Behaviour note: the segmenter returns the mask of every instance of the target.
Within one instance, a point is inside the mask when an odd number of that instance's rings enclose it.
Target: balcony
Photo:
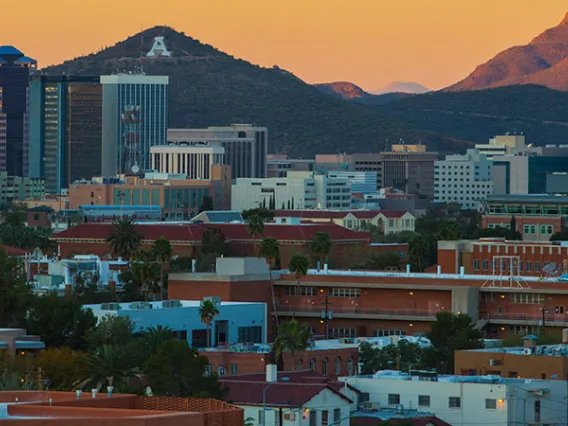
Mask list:
[[[334,318],[374,319],[385,320],[411,320],[434,321],[436,316],[436,311],[409,309],[388,309],[370,308],[348,307],[335,307],[329,310],[332,314]],[[320,318],[325,309],[320,306],[300,306],[280,305],[274,313],[279,316],[296,316]]]
[[[480,312],[479,319],[484,319],[493,324],[504,324],[533,325],[540,325],[543,318],[541,313],[500,313],[502,314],[494,313]],[[561,327],[568,326],[568,315],[562,314],[555,314],[547,313],[544,318],[545,321],[545,325]]]

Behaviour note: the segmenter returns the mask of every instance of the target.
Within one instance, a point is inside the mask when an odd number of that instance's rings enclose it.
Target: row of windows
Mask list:
[[[316,294],[316,288],[313,286],[287,286],[286,289],[286,295],[299,296],[315,296]]]
[[[523,232],[526,234],[536,234],[537,225],[529,225],[525,224],[523,227]],[[553,226],[551,225],[540,225],[540,233],[543,234],[553,234],[554,230]]]
[[[418,407],[430,407],[430,395],[418,395]],[[448,408],[461,408],[461,397],[448,397]],[[388,394],[388,405],[399,405],[401,400],[400,394]],[[497,409],[497,399],[485,399],[485,410],[493,410]]]
[[[377,337],[396,336],[403,336],[407,334],[404,330],[384,329],[378,329],[373,331],[373,337]]]
[[[534,267],[534,272],[541,272],[541,261],[533,261],[519,262],[515,261],[501,260],[499,265],[494,259],[491,264],[492,270],[496,270],[507,271],[511,270],[521,272],[533,272],[533,265]],[[543,270],[556,270],[556,263],[554,262],[545,263]],[[485,259],[481,261],[481,270],[486,271],[489,269],[489,260]],[[480,262],[478,258],[473,261],[473,267],[474,271],[480,270]]]
[[[338,287],[334,287],[329,289],[329,296],[332,297],[337,297],[356,298],[360,297],[361,290],[358,288],[348,288]]]
[[[344,328],[330,328],[328,331],[329,336],[333,338],[352,338],[357,337],[357,331],[356,329]]]

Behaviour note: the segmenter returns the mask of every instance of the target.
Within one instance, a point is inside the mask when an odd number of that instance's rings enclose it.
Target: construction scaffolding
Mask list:
[[[521,277],[521,265],[520,256],[504,256],[494,256],[491,261],[492,263],[491,268],[492,274],[482,286],[482,288],[492,288],[496,287],[505,288],[530,288],[530,285]]]

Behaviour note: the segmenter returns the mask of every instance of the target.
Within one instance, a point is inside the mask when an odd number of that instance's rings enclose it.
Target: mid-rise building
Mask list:
[[[337,179],[344,179],[349,182],[351,189],[351,193],[355,194],[356,193],[366,194],[375,193],[377,190],[377,172],[359,171],[329,171],[327,174],[328,178]]]
[[[0,171],[5,171],[11,176],[27,176],[28,122],[28,93],[30,70],[37,70],[37,61],[26,56],[13,46],[0,46]]]
[[[206,145],[224,147],[224,165],[231,166],[233,179],[242,178],[267,178],[268,130],[264,127],[259,127],[248,124],[234,124],[226,127],[209,127],[205,129],[168,129],[167,136],[167,142],[193,144],[200,143]]]
[[[45,190],[44,181],[41,179],[32,178],[17,176],[10,176],[5,172],[0,172],[0,206],[1,206],[15,202],[23,201],[27,198],[41,198],[45,197]]]
[[[435,192],[433,201],[441,203],[459,203],[463,209],[478,209],[480,200],[485,199],[487,195],[492,194],[493,188],[493,182],[491,179],[492,164],[485,154],[481,154],[478,150],[472,149],[468,149],[465,155],[448,155],[445,160],[435,162],[434,181]]]
[[[179,143],[171,142],[166,145],[150,147],[151,159],[151,166],[153,170],[164,173],[180,173],[185,175],[190,179],[210,179],[212,167],[224,164],[224,155],[225,149],[221,146],[210,146],[207,142],[199,143]]]
[[[309,159],[293,159],[289,158],[284,154],[267,154],[267,178],[285,177],[289,171],[314,171],[315,160]]]
[[[499,135],[490,139],[488,144],[475,144],[475,148],[477,149],[488,158],[492,158],[496,156],[519,152],[527,148],[525,141],[525,136],[521,134],[517,135],[512,135],[508,133],[505,135]]]
[[[44,178],[47,193],[56,194],[69,187],[70,183],[80,179],[88,179],[101,174],[102,136],[102,88],[99,77],[57,76],[33,75],[30,84],[30,106],[29,149],[29,177]]]
[[[165,76],[152,76],[141,74],[116,74],[118,75],[101,76],[100,81],[103,87],[102,126],[102,176],[112,176],[119,173],[146,171],[150,169],[150,147],[165,144],[167,137],[168,109],[168,88],[169,78]]]
[[[315,160],[315,171],[319,173],[326,173],[330,171],[347,171],[370,172],[376,173],[377,177],[377,187],[380,187],[381,179],[380,179],[382,167],[381,157],[379,153],[356,153],[354,154],[330,154],[316,155]]]
[[[378,177],[380,188],[387,187],[392,187],[397,188],[409,194],[414,194],[429,199],[434,199],[434,163],[437,158],[437,153],[433,152],[426,152],[425,146],[419,145],[393,145],[390,152],[380,152],[381,171]]]

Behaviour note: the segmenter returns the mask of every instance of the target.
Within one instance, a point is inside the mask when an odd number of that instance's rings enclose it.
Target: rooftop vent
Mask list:
[[[162,302],[162,307],[165,308],[177,308],[182,307],[182,302],[179,300],[167,300]]]
[[[134,302],[129,305],[130,310],[131,309],[140,310],[148,309],[152,309],[152,304],[149,302]]]
[[[103,303],[101,306],[101,310],[113,311],[117,311],[121,309],[121,307],[119,303]]]

